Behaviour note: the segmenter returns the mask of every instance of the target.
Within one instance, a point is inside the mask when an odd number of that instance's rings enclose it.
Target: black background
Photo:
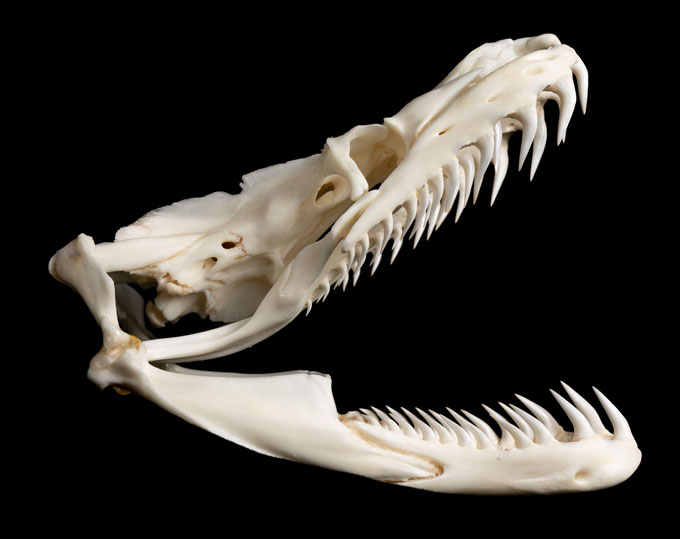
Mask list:
[[[211,363],[211,368],[236,372],[268,372],[307,369],[330,373],[339,412],[370,406],[463,408],[482,415],[480,403],[515,402],[514,392],[533,399],[567,422],[548,392],[563,380],[592,401],[591,384],[604,392],[627,417],[643,453],[642,465],[630,480],[608,491],[544,497],[470,497],[429,493],[258,455],[185,423],[139,397],[99,390],[85,378],[88,362],[101,346],[101,333],[80,298],[44,273],[40,282],[53,310],[46,337],[33,337],[51,352],[43,375],[53,392],[44,394],[41,415],[43,445],[33,446],[35,469],[19,498],[46,511],[55,523],[76,526],[87,521],[128,530],[136,513],[153,526],[181,520],[221,524],[225,534],[244,521],[254,533],[274,519],[281,533],[307,529],[312,519],[322,515],[330,530],[342,523],[357,525],[366,518],[382,527],[412,523],[424,530],[457,532],[468,526],[492,533],[571,526],[580,519],[594,518],[602,527],[639,516],[639,506],[653,489],[651,465],[658,459],[644,398],[654,372],[658,330],[649,298],[656,280],[644,211],[652,198],[632,150],[639,124],[630,110],[630,101],[639,102],[646,83],[630,75],[630,58],[612,45],[629,41],[625,28],[547,15],[532,23],[521,13],[492,23],[476,13],[462,15],[452,7],[432,13],[399,9],[385,17],[312,13],[312,19],[262,8],[263,13],[244,15],[193,11],[57,13],[36,36],[37,52],[27,91],[34,101],[27,122],[31,143],[40,149],[27,163],[28,170],[46,179],[40,192],[47,229],[41,235],[43,262],[82,231],[99,242],[112,240],[116,230],[150,210],[175,201],[220,190],[237,194],[240,176],[258,168],[318,153],[328,137],[341,135],[355,125],[381,122],[415,97],[435,87],[468,52],[485,42],[551,32],[576,49],[591,73],[588,114],[575,111],[564,145],[556,146],[557,106],[547,105],[548,145],[533,182],[529,182],[529,167],[516,171],[519,135],[511,141],[511,167],[493,209],[489,205],[493,173],[489,170],[477,205],[467,207],[457,225],[450,219],[415,251],[407,243],[391,267],[385,260],[373,278],[365,271],[355,288],[332,292],[327,301],[255,347]],[[189,320],[177,330],[202,329]]]

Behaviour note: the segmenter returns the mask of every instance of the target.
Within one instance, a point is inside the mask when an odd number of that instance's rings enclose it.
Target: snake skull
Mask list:
[[[554,393],[574,427],[567,432],[546,409],[521,396],[525,408],[503,406],[507,416],[487,408],[499,431],[470,413],[367,409],[338,414],[328,375],[307,371],[255,375],[193,370],[179,364],[233,354],[274,334],[336,288],[357,280],[371,253],[371,271],[375,271],[391,241],[393,262],[405,240],[429,237],[450,214],[456,221],[471,198],[476,201],[487,167],[494,165],[492,205],[508,169],[508,138],[521,130],[520,168],[531,151],[531,174],[533,178],[548,138],[543,105],[555,100],[560,108],[556,139],[563,141],[572,114],[578,98],[585,114],[588,79],[586,68],[574,50],[549,33],[537,37],[486,43],[466,56],[435,89],[415,99],[382,124],[355,127],[340,137],[329,138],[321,153],[244,175],[240,194],[217,193],[182,201],[151,212],[117,232],[114,242],[97,244],[83,233],[53,256],[48,267],[53,276],[79,291],[103,331],[103,348],[91,361],[88,376],[96,385],[121,387],[137,393],[194,424],[258,452],[408,486],[444,492],[473,493],[542,493],[606,488],[627,479],[639,465],[641,454],[624,417],[601,392],[594,390],[613,427],[610,433],[591,404],[565,384],[570,401]],[[221,327],[181,337],[155,338],[145,322],[159,328],[190,313],[225,324]],[[156,298],[145,305],[136,287],[156,286]]]

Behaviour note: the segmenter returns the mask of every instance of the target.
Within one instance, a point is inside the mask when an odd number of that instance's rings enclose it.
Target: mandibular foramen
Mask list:
[[[588,83],[587,69],[575,51],[550,33],[535,37],[484,44],[467,55],[436,88],[412,101],[382,124],[357,126],[341,136],[328,139],[322,153],[259,170],[243,177],[241,194],[215,193],[159,208],[118,231],[114,242],[97,244],[83,233],[53,256],[48,267],[53,276],[79,292],[103,331],[103,348],[91,361],[88,377],[100,387],[113,386],[138,393],[175,414],[226,439],[265,454],[409,486],[443,492],[476,493],[539,493],[597,489],[615,485],[630,476],[640,463],[640,452],[624,417],[601,392],[594,390],[613,427],[610,433],[593,406],[565,384],[570,401],[555,393],[555,397],[574,427],[566,432],[546,409],[520,396],[524,407],[500,405],[506,415],[486,407],[498,430],[471,413],[366,409],[339,415],[332,395],[330,376],[307,371],[254,375],[193,370],[179,364],[233,354],[272,335],[330,293],[331,289],[357,280],[370,253],[373,273],[390,242],[393,262],[408,235],[416,246],[424,234],[428,238],[451,213],[456,221],[471,197],[475,202],[488,166],[494,165],[492,204],[509,169],[508,138],[521,130],[520,168],[531,151],[531,178],[535,174],[547,140],[544,105],[554,100],[560,108],[556,140],[563,141],[578,98],[585,113]],[[224,323],[222,327],[186,336],[156,339],[146,323],[159,327],[176,321],[190,312]],[[137,286],[156,286],[156,298],[145,305]]]

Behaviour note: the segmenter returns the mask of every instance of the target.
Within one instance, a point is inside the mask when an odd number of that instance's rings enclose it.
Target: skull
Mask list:
[[[486,44],[469,54],[436,88],[413,101],[381,125],[360,126],[329,140],[320,154],[259,170],[244,177],[240,195],[220,193],[183,201],[152,212],[117,233],[114,243],[96,244],[83,234],[57,253],[50,262],[51,273],[80,292],[104,332],[104,347],[91,362],[89,377],[100,386],[120,386],[135,391],[184,419],[255,451],[415,487],[448,492],[549,492],[600,488],[622,482],[636,469],[641,457],[624,417],[601,393],[595,392],[613,425],[613,434],[605,429],[593,407],[566,385],[571,401],[555,396],[575,427],[567,433],[541,406],[523,401],[531,412],[507,408],[514,424],[492,410],[488,412],[501,428],[500,438],[481,418],[453,413],[455,421],[435,413],[369,409],[338,415],[327,375],[303,371],[252,376],[191,370],[175,364],[232,354],[273,335],[316,301],[325,299],[333,286],[346,286],[352,273],[355,282],[370,253],[374,272],[391,241],[393,261],[409,232],[416,242],[433,233],[452,212],[458,217],[472,195],[476,199],[487,167],[494,164],[493,201],[508,169],[508,138],[521,129],[520,165],[532,150],[532,176],[540,159],[547,137],[542,105],[553,99],[561,106],[557,140],[562,141],[576,102],[575,75],[584,112],[588,74],[576,53],[550,35]],[[146,305],[146,317],[157,328],[193,312],[226,325],[182,338],[154,339],[145,326],[139,294],[128,283],[157,287],[157,298]]]

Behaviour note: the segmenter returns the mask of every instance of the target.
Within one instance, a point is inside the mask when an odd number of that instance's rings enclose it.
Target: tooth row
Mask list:
[[[491,197],[491,206],[495,201],[508,169],[508,141],[512,132],[521,129],[523,133],[519,159],[519,169],[523,165],[533,145],[530,180],[534,175],[546,146],[547,130],[543,106],[549,100],[556,101],[560,110],[557,133],[558,144],[565,140],[567,126],[572,115],[576,101],[576,90],[571,76],[565,76],[539,94],[534,104],[523,108],[497,122],[490,133],[483,136],[473,144],[463,147],[406,199],[398,208],[370,230],[348,253],[347,259],[338,267],[339,273],[335,278],[322,281],[314,295],[314,300],[307,301],[307,313],[311,308],[312,302],[325,300],[332,285],[346,287],[349,281],[349,271],[353,272],[353,285],[357,282],[368,253],[372,253],[371,274],[375,273],[382,259],[383,252],[388,242],[392,240],[391,264],[401,249],[406,234],[410,231],[409,239],[413,239],[415,248],[426,231],[427,240],[439,227],[452,210],[457,199],[455,222],[459,218],[471,195],[476,204],[485,173],[490,164],[494,164],[495,174]],[[582,109],[585,114],[588,85],[588,75],[583,63],[579,60],[572,68],[578,83],[578,93]]]
[[[572,402],[551,390],[555,398],[573,425],[573,432],[566,432],[547,410],[526,398],[516,395],[529,411],[524,410],[514,405],[499,404],[510,420],[492,408],[482,405],[500,429],[501,437],[482,419],[464,410],[460,414],[447,407],[450,418],[431,410],[426,412],[416,407],[419,416],[404,408],[400,412],[386,405],[386,412],[377,408],[364,409],[346,414],[347,419],[361,422],[413,438],[429,442],[452,443],[464,447],[475,447],[479,449],[520,449],[532,446],[571,442],[596,436],[619,440],[634,440],[627,421],[614,405],[597,388],[593,389],[613,427],[613,435],[606,429],[594,407],[568,385],[561,383]]]

